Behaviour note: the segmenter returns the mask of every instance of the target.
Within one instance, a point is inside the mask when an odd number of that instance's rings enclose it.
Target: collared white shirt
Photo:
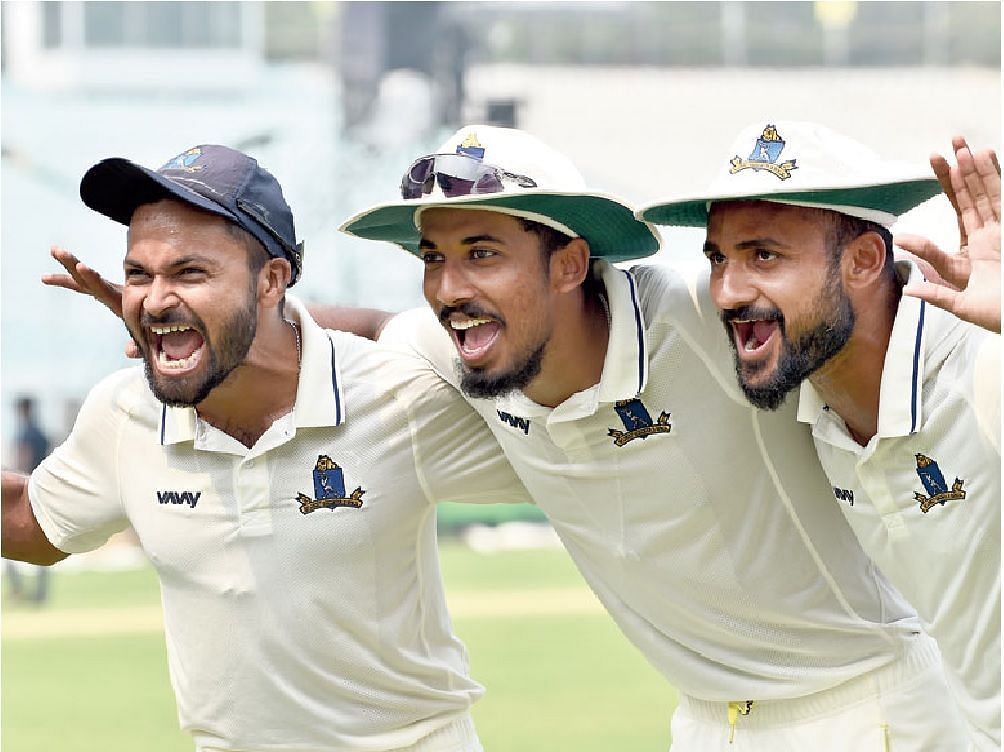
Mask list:
[[[1000,337],[917,299],[903,295],[899,303],[881,378],[878,432],[864,447],[854,442],[840,416],[825,406],[808,380],[801,387],[798,419],[812,426],[816,447],[839,507],[871,557],[916,610],[941,649],[950,684],[983,749],[999,749],[1001,720],[1000,621]],[[919,269],[900,263],[899,273],[920,275]]]
[[[611,317],[608,351],[599,383],[550,410],[517,393],[495,400],[470,400],[487,422],[539,507],[544,510],[589,584],[628,637],[681,692],[706,700],[779,699],[799,697],[834,686],[894,660],[918,635],[919,625],[912,610],[875,570],[835,506],[806,429],[795,423],[793,403],[776,413],[759,412],[737,397],[730,352],[718,319],[673,272],[656,266],[624,271],[600,262],[595,266],[606,287]],[[380,341],[421,352],[446,379],[457,382],[454,348],[431,310],[403,313],[388,324]],[[705,361],[725,355],[729,374],[712,373]]]
[[[408,746],[463,715],[484,690],[469,678],[465,648],[452,633],[437,562],[436,501],[525,501],[529,499],[478,415],[418,359],[385,351],[366,340],[320,329],[295,300],[287,297],[287,314],[302,322],[302,364],[294,411],[278,419],[250,449],[200,419],[192,408],[165,408],[151,395],[141,367],[119,372],[104,380],[89,394],[71,435],[30,477],[29,495],[36,518],[55,547],[70,553],[93,549],[130,523],[160,576],[170,671],[182,725],[201,747],[249,750],[385,750]]]

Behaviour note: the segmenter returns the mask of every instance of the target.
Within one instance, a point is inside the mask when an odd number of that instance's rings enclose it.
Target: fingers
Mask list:
[[[1000,221],[1001,205],[1001,192],[1000,169],[993,150],[983,150],[972,155],[973,163],[983,189],[981,196],[977,198],[977,207],[985,221]]]
[[[897,234],[894,239],[895,245],[912,255],[926,278],[938,285],[946,286],[957,290],[966,287],[969,277],[969,261],[965,256],[947,253],[925,237],[909,234]]]
[[[955,313],[961,298],[961,292],[942,286],[928,282],[912,282],[903,288],[902,293],[904,295],[920,299],[949,312]]]
[[[956,197],[952,177],[952,169],[947,160],[939,154],[931,154],[930,159],[931,167],[952,207],[956,214],[961,246],[965,246],[967,242],[966,230]]]
[[[79,293],[86,294],[86,292],[70,275],[54,274],[46,274],[41,277],[42,283],[49,286],[58,287]]]

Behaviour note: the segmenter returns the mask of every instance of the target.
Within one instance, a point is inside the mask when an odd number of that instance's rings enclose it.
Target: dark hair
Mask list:
[[[547,262],[554,253],[564,247],[573,240],[573,238],[545,224],[521,217],[516,217],[524,231],[532,233],[538,236],[543,260]]]
[[[874,232],[881,237],[885,245],[886,255],[883,272],[894,276],[893,235],[887,228],[875,222],[833,211],[827,211],[828,218],[827,241],[829,250],[831,254],[831,263],[836,264],[839,260],[845,247],[853,240],[868,232]]]
[[[574,238],[567,235],[547,225],[521,217],[516,217],[524,231],[532,233],[538,236],[540,243],[541,258],[545,271],[549,276],[549,262],[551,257],[555,252],[568,245]],[[599,276],[593,273],[591,263],[590,268],[581,284],[584,296],[587,300],[599,298],[603,291],[603,285]]]
[[[251,280],[255,279],[270,257],[268,252],[262,243],[249,232],[236,224],[228,221],[226,225],[227,231],[233,238],[245,246],[247,253],[247,264]],[[284,315],[285,296],[277,306],[280,317]]]

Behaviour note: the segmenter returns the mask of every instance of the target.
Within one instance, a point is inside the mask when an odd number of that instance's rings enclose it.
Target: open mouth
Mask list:
[[[779,322],[775,320],[765,320],[733,319],[731,323],[737,351],[741,357],[754,357],[764,354],[768,345],[779,331]]]
[[[152,325],[148,328],[152,336],[150,340],[152,359],[159,371],[174,375],[190,371],[196,367],[200,361],[205,347],[205,340],[199,332],[188,325]]]
[[[483,317],[475,318],[451,318],[447,324],[455,345],[463,361],[470,364],[482,360],[496,341],[502,329],[501,323],[494,319]]]

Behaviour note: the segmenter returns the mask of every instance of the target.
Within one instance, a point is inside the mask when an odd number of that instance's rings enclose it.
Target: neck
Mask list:
[[[246,358],[205,400],[196,406],[197,414],[204,420],[250,448],[276,420],[291,411],[295,403],[299,376],[299,361],[294,330],[287,322],[271,312],[266,321],[260,321],[256,335]]]
[[[540,373],[524,391],[527,397],[544,406],[555,408],[572,395],[598,383],[602,374],[608,344],[609,326],[606,310],[598,295],[587,295],[581,286],[556,312],[555,320],[560,322],[547,346]]]
[[[877,432],[881,390],[882,373],[900,295],[898,286],[892,283],[885,283],[855,302],[856,322],[850,338],[842,350],[808,378],[823,401],[843,420],[852,438],[863,447]]]

